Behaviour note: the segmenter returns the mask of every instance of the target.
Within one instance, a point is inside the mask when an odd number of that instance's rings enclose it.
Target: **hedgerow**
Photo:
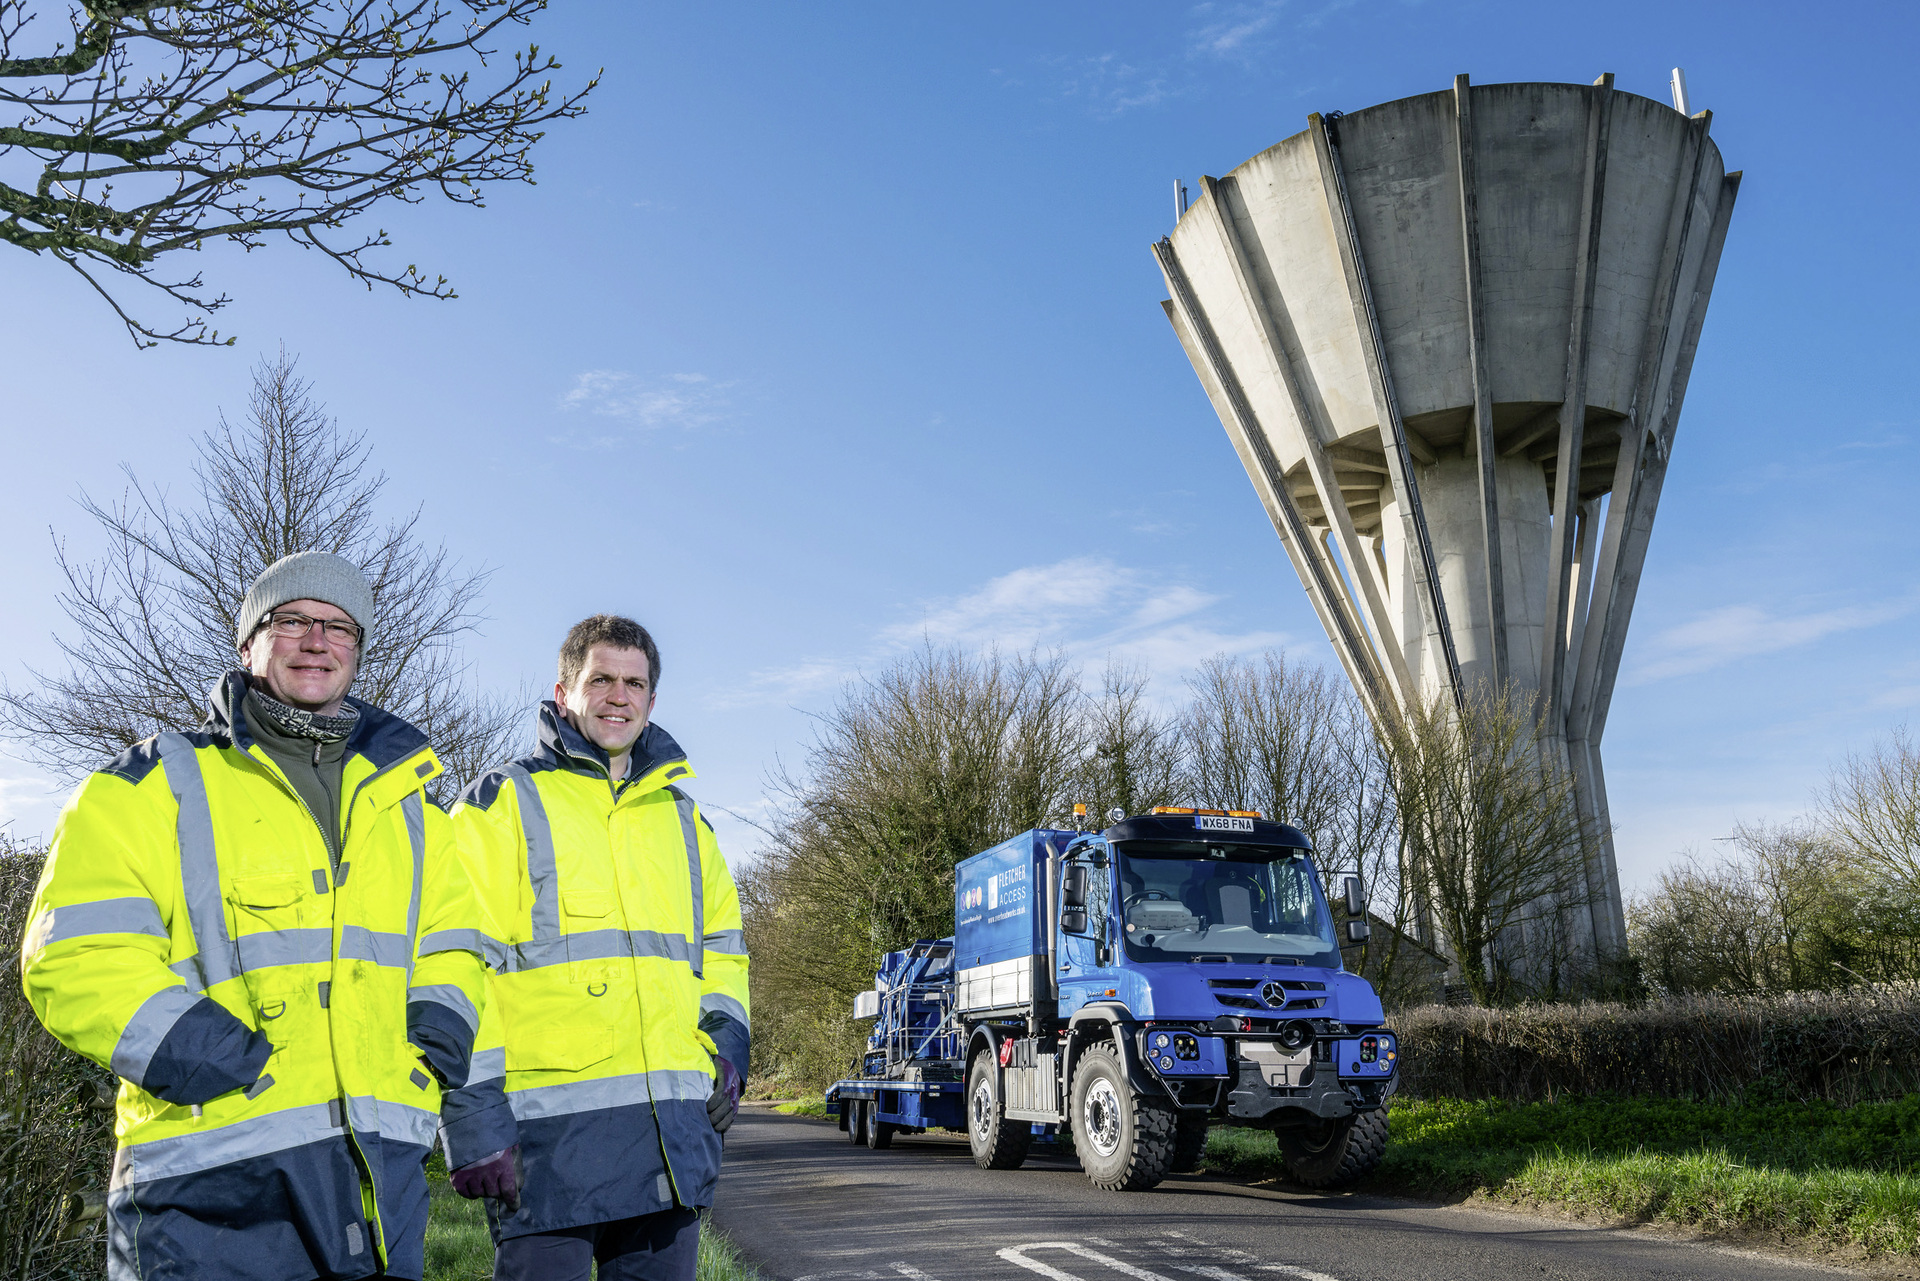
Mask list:
[[[1900,1097],[1920,1089],[1920,987],[1903,983],[1841,992],[1750,996],[1683,996],[1637,1005],[1598,1002],[1497,1008],[1426,1006],[1400,1011],[1391,1021],[1402,1042],[1402,1095],[1421,1098],[1548,1100],[1567,1094],[1689,1099],[1821,1100],[1838,1104]]]

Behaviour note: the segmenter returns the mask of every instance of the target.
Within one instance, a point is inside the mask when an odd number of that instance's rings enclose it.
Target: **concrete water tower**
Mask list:
[[[1482,681],[1536,692],[1548,710],[1552,753],[1565,752],[1582,808],[1605,836],[1585,874],[1587,910],[1576,912],[1580,944],[1603,956],[1624,948],[1624,925],[1599,748],[1676,425],[1739,183],[1708,136],[1710,116],[1614,90],[1611,74],[1590,85],[1531,83],[1471,87],[1464,74],[1447,90],[1326,117],[1202,187],[1170,237],[1153,246],[1172,297],[1163,305],[1355,687],[1375,710],[1468,695]]]

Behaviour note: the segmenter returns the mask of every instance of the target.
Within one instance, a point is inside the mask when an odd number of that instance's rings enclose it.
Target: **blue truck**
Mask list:
[[[875,1023],[864,1055],[825,1093],[828,1109],[855,1145],[884,1149],[895,1135],[936,1127],[966,1131],[976,1164],[997,1170],[1021,1166],[1033,1142],[1066,1135],[1091,1181],[1111,1190],[1142,1190],[1197,1167],[1210,1125],[1272,1130],[1290,1175],[1309,1186],[1332,1187],[1358,1179],[1379,1164],[1387,1137],[1386,1103],[1397,1084],[1398,1045],[1371,985],[1342,966],[1342,948],[1364,942],[1368,929],[1359,881],[1345,879],[1346,928],[1339,938],[1306,835],[1248,812],[1159,807],[1099,832],[1033,829],[961,862],[955,870],[955,935],[886,954],[873,989],[856,998],[854,1017]]]

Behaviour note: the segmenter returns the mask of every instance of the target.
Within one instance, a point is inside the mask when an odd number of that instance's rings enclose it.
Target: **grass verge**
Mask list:
[[[1440,1198],[1477,1194],[1517,1202],[1543,1202],[1637,1222],[1663,1222],[1848,1248],[1874,1256],[1912,1253],[1920,1243],[1920,1095],[1892,1103],[1866,1103],[1843,1108],[1825,1102],[1716,1104],[1660,1099],[1570,1097],[1541,1103],[1447,1100],[1394,1100],[1388,1150],[1370,1187]],[[1272,1135],[1256,1131],[1215,1129],[1208,1139],[1207,1164],[1213,1169],[1253,1177],[1286,1177]]]
[[[825,1099],[818,1095],[813,1095],[788,1102],[776,1104],[774,1110],[784,1114],[825,1119],[827,1115]]]
[[[492,1276],[493,1248],[481,1203],[460,1198],[452,1189],[437,1155],[429,1166],[430,1217],[427,1231],[425,1281],[485,1281]],[[762,1281],[761,1275],[744,1258],[729,1238],[702,1220],[696,1281]]]

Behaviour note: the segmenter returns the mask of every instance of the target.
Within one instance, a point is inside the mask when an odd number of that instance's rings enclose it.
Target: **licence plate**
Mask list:
[[[1209,816],[1196,816],[1196,826],[1198,830],[1222,831],[1251,833],[1255,830],[1253,820],[1248,818]]]

